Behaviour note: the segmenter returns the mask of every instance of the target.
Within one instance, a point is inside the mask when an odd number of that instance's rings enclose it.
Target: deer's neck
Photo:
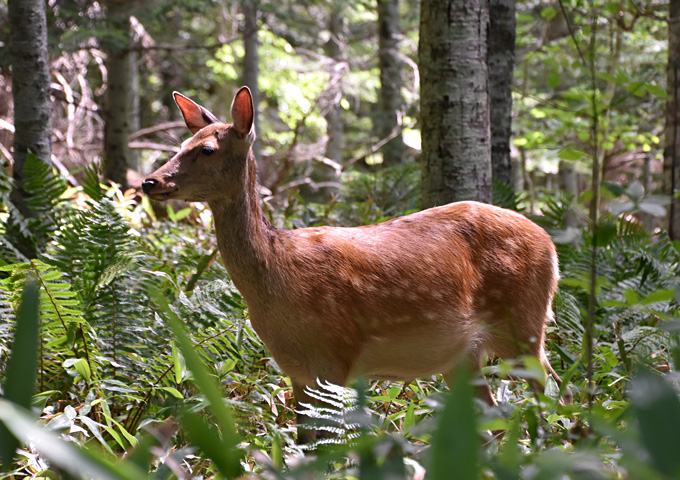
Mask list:
[[[282,234],[265,219],[260,204],[255,160],[251,152],[246,167],[244,189],[236,198],[224,198],[208,202],[214,217],[219,250],[226,268],[234,283],[249,304],[276,293],[279,289],[276,272],[276,249]]]

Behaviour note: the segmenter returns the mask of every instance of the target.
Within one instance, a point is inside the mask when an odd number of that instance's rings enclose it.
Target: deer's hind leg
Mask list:
[[[491,389],[486,379],[482,374],[482,370],[484,359],[484,350],[474,348],[467,356],[456,363],[452,369],[442,374],[450,389],[456,380],[456,373],[459,368],[467,368],[473,377],[476,396],[492,407],[498,405],[494,397]]]

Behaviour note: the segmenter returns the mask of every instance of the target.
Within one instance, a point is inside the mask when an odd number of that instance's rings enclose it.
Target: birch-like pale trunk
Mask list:
[[[488,0],[422,0],[421,7],[419,56],[421,81],[422,207],[428,207],[463,200],[491,201],[491,168],[487,52],[487,36],[489,28]]]

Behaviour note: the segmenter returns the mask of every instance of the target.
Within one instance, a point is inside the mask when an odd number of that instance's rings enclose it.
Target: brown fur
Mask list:
[[[310,401],[304,390],[319,378],[341,384],[360,374],[375,378],[406,380],[449,371],[459,361],[479,370],[484,352],[511,359],[524,354],[536,355],[550,375],[561,383],[544,354],[544,335],[558,281],[557,259],[554,245],[545,231],[516,212],[476,202],[461,202],[434,208],[379,224],[352,228],[322,227],[287,231],[274,228],[263,218],[257,193],[256,161],[250,148],[253,138],[251,93],[245,88],[239,91],[232,107],[233,125],[203,122],[200,107],[183,97],[178,101],[190,129],[197,132],[168,163],[146,179],[145,191],[154,199],[180,198],[189,201],[207,201],[214,215],[219,248],[229,274],[248,304],[252,324],[286,374],[292,379],[297,400]],[[481,388],[481,396],[490,404],[496,403],[488,387]],[[202,153],[204,145],[216,149],[210,156]]]

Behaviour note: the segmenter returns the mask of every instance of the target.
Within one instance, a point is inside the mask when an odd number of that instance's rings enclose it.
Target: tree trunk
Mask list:
[[[107,85],[104,110],[105,128],[104,150],[105,168],[104,172],[107,179],[122,185],[123,189],[127,188],[127,171],[130,166],[128,139],[130,133],[130,71],[129,42],[123,45],[116,43],[108,46],[105,65],[107,70]],[[130,38],[130,25],[127,2],[109,2],[108,11],[110,28],[124,32],[126,40]]]
[[[327,71],[329,76],[328,87],[320,96],[319,101],[321,111],[326,121],[328,141],[326,145],[325,156],[337,165],[342,165],[344,152],[344,125],[342,107],[344,77],[348,69],[348,65],[344,53],[344,34],[343,3],[337,2],[331,4],[329,13],[328,26],[330,37],[324,47],[327,58]],[[325,165],[318,165],[313,170],[310,176],[314,182],[322,187],[313,192],[312,198],[319,202],[325,202],[338,193],[339,188],[338,169]]]
[[[680,239],[680,198],[676,197],[680,189],[680,161],[678,157],[680,153],[680,110],[678,106],[680,99],[680,0],[670,0],[669,9],[669,30],[667,76],[667,90],[668,96],[666,114],[664,163],[664,191],[671,199],[669,210],[669,224],[668,229],[671,239],[676,240]]]
[[[428,207],[463,200],[491,201],[491,176],[487,49],[487,34],[489,26],[488,2],[484,0],[421,0],[419,59],[421,79],[421,121],[423,182],[422,189],[422,207]]]
[[[332,61],[329,67],[329,87],[327,93],[328,100],[326,107],[325,118],[327,122],[327,131],[329,139],[326,149],[326,156],[337,163],[341,163],[343,158],[344,138],[344,125],[342,119],[342,108],[340,104],[343,93],[342,89],[345,66],[342,49],[343,43],[343,18],[339,7],[334,5],[330,14],[329,25],[330,38],[325,46],[326,54]]]
[[[26,194],[23,188],[24,168],[26,156],[29,150],[46,163],[51,163],[51,122],[52,108],[50,92],[50,80],[46,14],[46,4],[44,0],[8,0],[8,17],[10,28],[10,52],[12,64],[12,90],[14,102],[14,163],[13,168],[14,188],[11,194],[11,201],[24,216],[30,217],[35,215],[26,205]]]
[[[401,113],[403,107],[401,62],[399,52],[400,34],[399,0],[378,0],[379,67],[381,87],[379,95],[379,107],[374,118],[375,131],[381,140],[386,138],[394,137],[380,149],[383,156],[383,165],[388,166],[402,163],[405,159],[405,147],[400,129]]]
[[[130,118],[129,129],[130,133],[136,132],[141,128],[140,93],[139,65],[140,61],[140,56],[138,50],[131,50],[129,54],[130,72],[130,90],[129,94],[130,104],[129,120]],[[139,150],[129,148],[128,152],[129,164],[129,168],[137,172],[142,172],[140,161],[140,154]]]
[[[490,109],[491,155],[492,175],[493,181],[513,186],[512,165],[510,154],[510,144],[512,117],[512,92],[513,74],[515,58],[515,39],[516,33],[515,0],[490,0],[489,12],[490,16],[488,63]]]
[[[244,45],[244,54],[243,83],[250,88],[253,100],[254,110],[254,121],[256,128],[259,126],[258,113],[260,96],[258,80],[259,74],[258,39],[257,6],[256,2],[250,1],[243,1],[242,6],[244,17],[244,27],[243,31]],[[257,137],[252,147],[256,158],[260,159],[260,142]]]

